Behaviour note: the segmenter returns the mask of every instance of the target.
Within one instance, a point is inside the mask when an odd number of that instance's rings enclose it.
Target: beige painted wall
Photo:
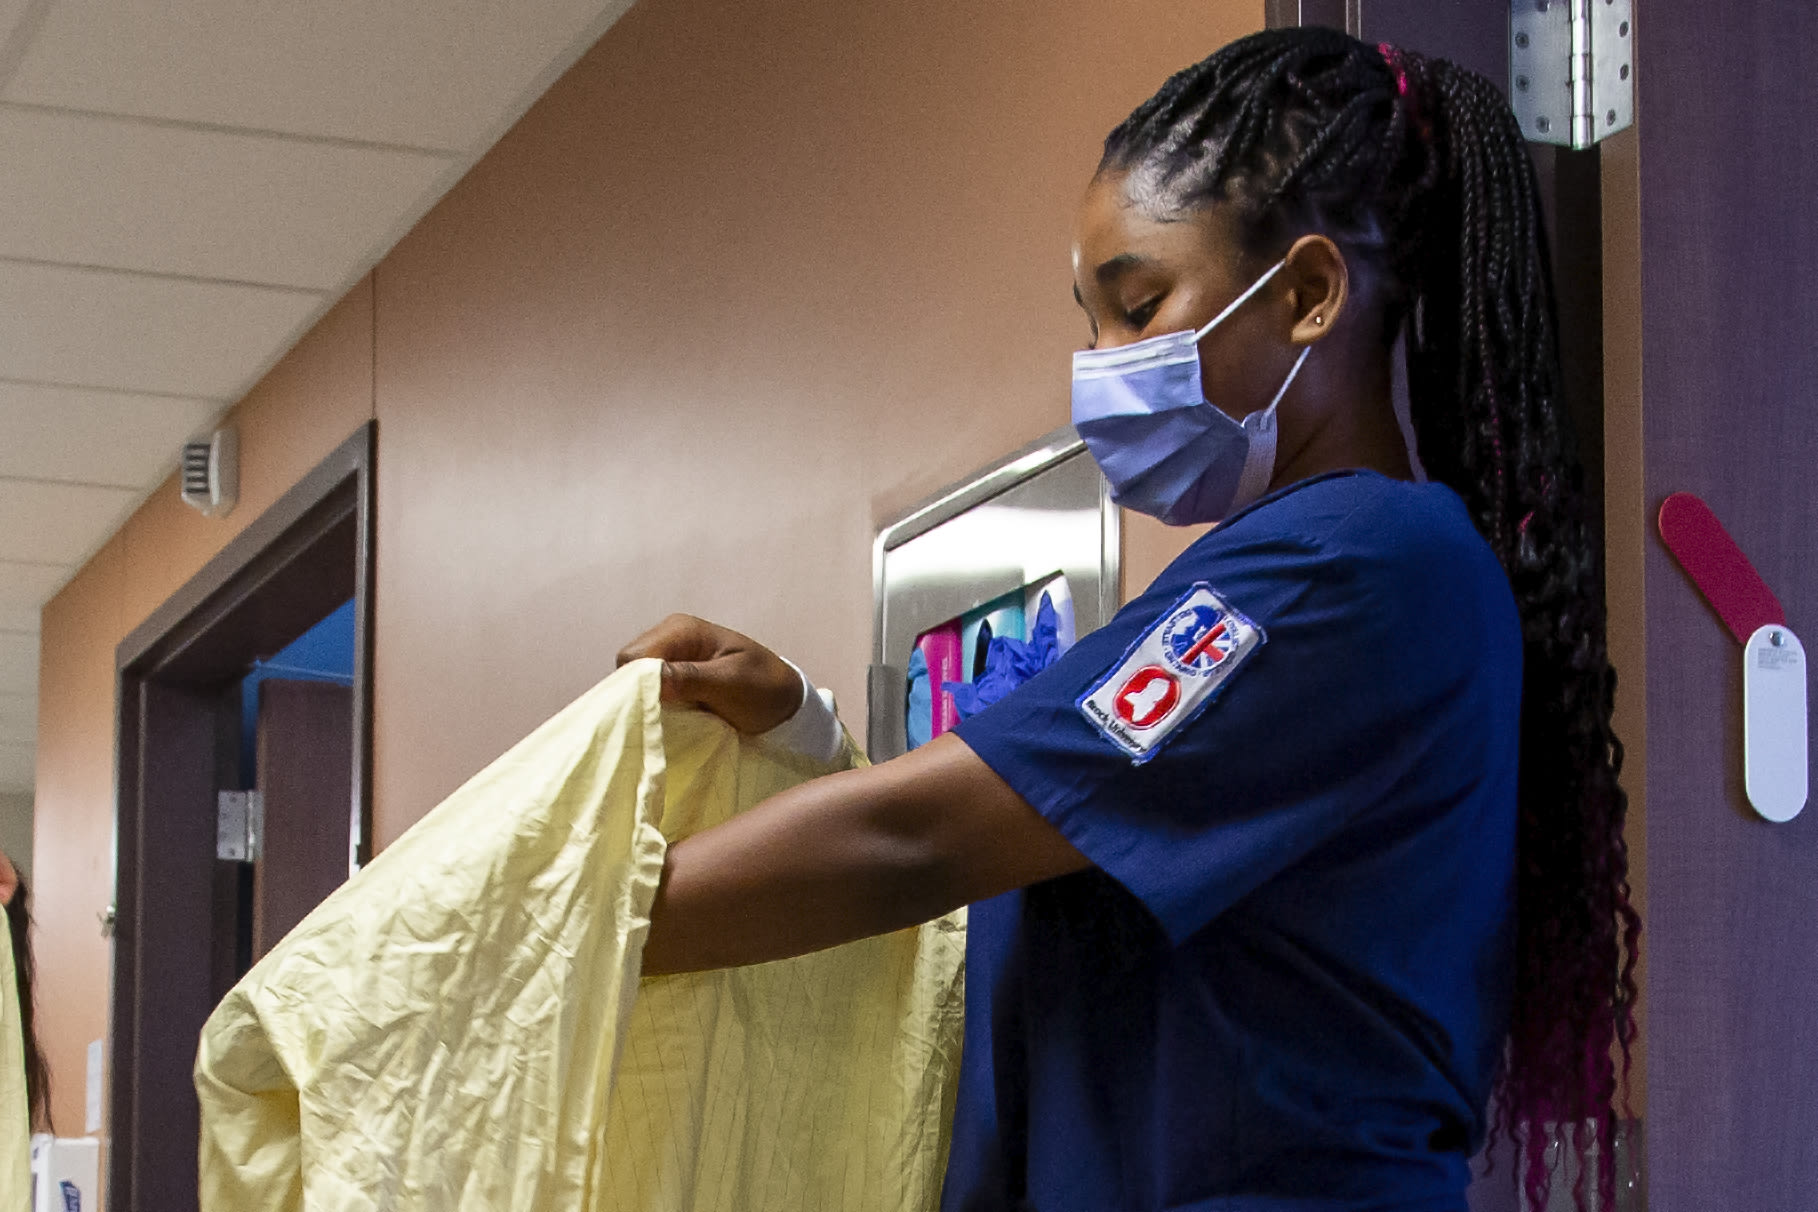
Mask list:
[[[375,832],[389,842],[473,771],[605,672],[618,645],[664,612],[687,608],[747,629],[795,656],[858,717],[870,640],[870,543],[877,525],[968,471],[1066,422],[1068,355],[1085,334],[1068,292],[1069,217],[1106,131],[1171,71],[1262,23],[1258,0],[1019,0],[860,6],[833,0],[642,0],[242,404],[243,502],[228,520],[211,523],[181,508],[167,484],[45,611],[38,771],[41,941],[59,1129],[80,1129],[83,1047],[104,1030],[108,952],[95,923],[111,888],[113,647],[247,522],[368,417],[379,419]],[[1186,537],[1138,522],[1127,533],[1131,580],[1153,575]]]
[[[797,0],[660,0],[634,8],[376,271],[380,438],[377,837],[389,840],[504,747],[610,668],[616,648],[643,626],[677,607],[721,619],[790,653],[859,719],[871,625],[870,545],[878,525],[977,466],[1067,422],[1069,355],[1086,333],[1068,294],[1070,217],[1107,130],[1175,68],[1262,22],[1260,4],[1107,5],[1101,0],[865,5]]]

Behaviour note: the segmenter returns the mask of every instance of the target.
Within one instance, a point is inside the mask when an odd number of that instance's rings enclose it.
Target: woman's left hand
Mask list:
[[[635,639],[617,655],[618,666],[643,657],[663,660],[662,699],[699,706],[721,717],[742,733],[762,733],[787,721],[802,706],[806,687],[797,670],[764,646],[746,636],[694,616],[675,613]]]

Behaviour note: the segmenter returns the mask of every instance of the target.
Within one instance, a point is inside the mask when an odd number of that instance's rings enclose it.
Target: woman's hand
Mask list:
[[[619,667],[641,658],[662,659],[662,700],[697,705],[721,717],[742,733],[762,733],[788,720],[801,707],[805,690],[801,675],[778,655],[742,634],[689,615],[675,613],[635,639],[616,656]]]

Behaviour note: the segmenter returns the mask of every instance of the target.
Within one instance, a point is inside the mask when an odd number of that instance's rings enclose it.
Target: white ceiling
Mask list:
[[[231,405],[440,198],[550,84],[627,9],[633,0],[0,0],[0,792],[32,789],[40,608],[175,466],[181,444]]]

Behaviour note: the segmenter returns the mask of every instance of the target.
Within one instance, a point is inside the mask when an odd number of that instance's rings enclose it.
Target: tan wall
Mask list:
[[[642,625],[677,607],[725,620],[791,653],[859,718],[870,625],[870,545],[877,524],[970,469],[1066,422],[1068,355],[1085,331],[1068,297],[1069,218],[1105,130],[1184,59],[1261,23],[1260,4],[1118,7],[1096,2],[902,5],[665,0],[636,7],[382,264],[377,276],[380,426],[377,834],[387,841],[500,749],[609,668],[616,648]]]
[[[1078,0],[858,5],[829,0],[644,0],[589,53],[243,405],[244,501],[227,523],[205,523],[162,491],[45,611],[38,837],[49,1048],[59,1076],[58,1127],[80,1128],[83,1047],[104,1029],[107,955],[94,923],[111,886],[113,646],[234,533],[369,415],[380,420],[375,737],[377,839],[389,842],[474,770],[610,668],[615,648],[665,611],[684,608],[740,626],[794,655],[860,719],[870,626],[870,542],[878,524],[975,467],[1066,422],[1068,353],[1085,335],[1068,293],[1069,218],[1105,131],[1174,69],[1262,23],[1256,0],[1171,4]],[[1134,576],[1160,568],[1182,537],[1138,526],[1128,540]]]

